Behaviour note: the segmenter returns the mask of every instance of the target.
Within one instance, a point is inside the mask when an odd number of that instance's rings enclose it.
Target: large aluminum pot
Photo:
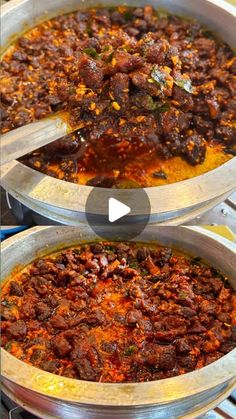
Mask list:
[[[107,419],[113,417],[121,419],[132,418],[153,418],[157,419],[188,418],[196,417],[214,407],[226,397],[232,391],[236,384],[236,348],[217,361],[199,370],[175,377],[152,382],[120,384],[100,383],[77,380],[58,376],[30,366],[14,357],[2,349],[2,375],[3,391],[18,403],[41,418],[90,419]],[[195,256],[200,256],[227,275],[232,286],[236,288],[235,268],[236,264],[236,246],[227,240],[215,234],[198,227],[149,227],[135,240],[147,242],[154,242],[174,247]],[[2,248],[2,277],[5,282],[14,268],[30,263],[34,258],[65,247],[71,245],[94,240],[96,237],[89,227],[84,225],[80,227],[36,227],[12,237],[4,242]]]
[[[85,205],[92,188],[88,186],[81,186],[53,178],[40,173],[14,160],[2,168],[2,185],[9,193],[28,207],[46,217],[63,224],[76,225],[85,221]],[[173,184],[145,189],[150,200],[151,206],[151,213],[150,222],[162,224],[180,224],[194,218],[203,212],[223,201],[236,187],[236,157],[218,168],[200,176]],[[124,4],[124,1],[114,0],[63,0],[55,0],[50,2],[46,0],[13,0],[3,6],[1,10],[2,30],[2,45],[7,46],[21,33],[40,22],[54,16],[83,7],[88,7],[98,4],[108,6]],[[166,8],[170,11],[182,15],[193,16],[216,32],[234,48],[236,44],[236,37],[235,26],[236,8],[221,0],[199,0],[195,1],[183,0],[129,0],[128,5],[139,5],[152,4],[156,7],[160,6]],[[113,196],[122,202],[122,197],[128,193],[135,197],[135,190],[124,191],[114,190]],[[96,211],[102,210],[102,204],[98,203]],[[104,190],[100,188],[102,198]]]

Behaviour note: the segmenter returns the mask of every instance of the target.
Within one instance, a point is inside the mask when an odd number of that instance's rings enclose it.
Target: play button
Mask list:
[[[110,222],[114,222],[123,217],[131,212],[131,211],[130,207],[129,207],[116,199],[112,198],[110,198],[109,201],[109,220]]]
[[[98,236],[107,239],[114,239],[129,240],[139,235],[146,226],[149,221],[150,215],[150,204],[148,196],[144,189],[118,189],[98,188],[96,187],[91,190],[86,203],[86,218],[89,225]]]

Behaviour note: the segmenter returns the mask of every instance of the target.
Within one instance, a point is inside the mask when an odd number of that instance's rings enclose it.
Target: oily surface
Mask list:
[[[1,87],[2,105],[2,133],[62,110],[70,111],[72,123],[78,124],[82,127],[79,131],[33,153],[22,160],[28,165],[49,175],[72,182],[97,186],[125,188],[129,187],[152,186],[175,182],[201,174],[225,163],[234,153],[235,129],[235,75],[236,67],[234,53],[226,44],[217,40],[197,22],[161,13],[146,5],[146,8],[133,8],[91,9],[58,17],[40,25],[20,38],[16,45],[10,48],[3,59]]]
[[[226,280],[212,268],[202,264],[198,259],[191,259],[167,248],[142,244],[100,242],[64,250],[58,253],[36,261],[15,277],[2,290],[2,346],[13,355],[27,363],[56,374],[84,380],[106,382],[137,382],[155,380],[174,376],[198,369],[218,359],[236,347],[236,295],[228,285]]]

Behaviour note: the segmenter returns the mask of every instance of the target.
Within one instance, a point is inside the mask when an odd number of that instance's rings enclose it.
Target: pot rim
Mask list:
[[[151,207],[150,215],[169,213],[179,211],[198,206],[204,202],[207,203],[217,198],[222,195],[229,194],[236,188],[236,157],[234,157],[220,166],[206,173],[196,177],[182,181],[162,186],[143,188],[147,195],[150,201]],[[17,161],[14,161],[1,167],[1,184],[7,190],[12,190],[30,199],[34,202],[49,206],[52,208],[58,208],[82,214],[86,213],[86,203],[89,195],[94,188],[90,186],[76,184],[54,178],[32,169]],[[101,200],[97,202],[96,209],[96,214],[107,215],[107,202],[105,196],[110,196],[111,188],[100,188],[94,187],[101,193]],[[128,193],[135,201],[135,193],[136,189],[112,189],[112,195],[116,200],[124,201]],[[134,208],[132,212],[136,216],[143,215],[139,208]]]
[[[200,369],[175,377],[147,382],[133,383],[100,383],[74,379],[60,376],[44,371],[32,366],[30,366],[11,355],[5,349],[1,348],[2,372],[3,379],[35,392],[71,403],[75,403],[91,405],[112,406],[142,406],[156,404],[167,403],[176,400],[181,400],[214,388],[236,378],[235,366],[236,362],[236,348],[218,360]],[[218,235],[200,227],[175,227],[186,231],[204,239],[210,239],[224,246],[232,255],[232,257],[236,257],[236,245]],[[23,243],[27,238],[29,234],[35,234],[40,236],[41,232],[45,231],[52,232],[53,230],[57,231],[58,227],[50,226],[48,227],[34,227],[18,234],[5,241],[2,246],[2,257],[4,257],[4,252],[12,247],[19,240]],[[59,238],[58,243],[65,245],[63,238]],[[78,243],[82,241],[78,234]],[[161,227],[162,231],[169,227]],[[50,248],[46,248],[47,255]],[[62,228],[71,228],[69,227],[59,227]]]
[[[211,201],[218,197],[231,192],[236,188],[236,157],[234,157],[220,166],[199,176],[171,184],[160,186],[144,188],[151,203],[151,211],[150,215],[170,213],[170,217],[177,211],[185,210]],[[2,186],[7,190],[12,190],[30,199],[37,204],[37,202],[55,209],[72,211],[74,214],[85,213],[86,203],[88,197],[93,188],[89,186],[75,184],[48,176],[24,165],[15,160],[1,167],[2,175]],[[213,8],[223,11],[232,18],[236,18],[236,8],[222,0],[202,0],[202,3],[207,3],[211,4]],[[17,12],[17,8],[27,3],[30,0],[13,0],[9,3],[5,4],[1,7],[1,21],[8,18],[8,15],[12,12]],[[112,191],[114,198],[122,201],[123,197],[128,193],[132,196],[135,196],[135,189],[114,189]],[[107,209],[103,199],[97,203],[96,210],[96,214],[107,214]],[[111,189],[107,188],[98,188],[102,196],[107,193],[110,193]],[[134,216],[143,215],[138,209],[133,211]]]

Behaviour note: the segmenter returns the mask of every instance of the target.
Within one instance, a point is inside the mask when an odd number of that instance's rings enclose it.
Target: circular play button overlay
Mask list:
[[[149,221],[151,207],[149,199],[144,189],[115,189],[94,188],[90,193],[86,205],[86,218],[88,223],[94,232],[100,237],[104,239],[129,240],[139,235],[145,228]]]

